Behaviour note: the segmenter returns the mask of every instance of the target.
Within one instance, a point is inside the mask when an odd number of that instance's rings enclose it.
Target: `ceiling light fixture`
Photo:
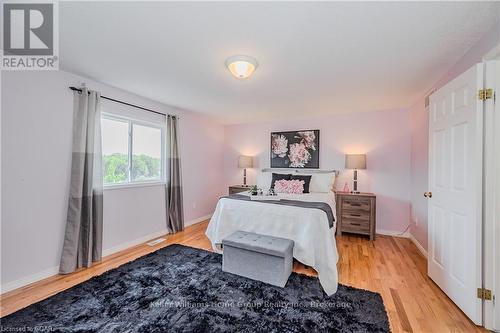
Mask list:
[[[240,55],[236,55],[228,58],[225,63],[227,67],[232,74],[234,76],[239,79],[245,79],[251,76],[252,74],[259,65],[255,59],[248,56]]]

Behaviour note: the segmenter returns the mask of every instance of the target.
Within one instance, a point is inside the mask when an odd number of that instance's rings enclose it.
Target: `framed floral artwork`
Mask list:
[[[271,168],[319,168],[319,130],[302,130],[300,131],[278,132],[271,132]]]

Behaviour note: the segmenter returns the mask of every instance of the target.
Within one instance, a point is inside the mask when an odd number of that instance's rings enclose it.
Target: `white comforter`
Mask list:
[[[334,236],[336,224],[330,229],[326,213],[319,209],[296,207],[251,201],[237,200],[221,198],[218,203],[205,234],[210,240],[215,251],[221,252],[220,245],[223,239],[238,230],[291,239],[294,241],[293,257],[304,264],[313,267],[318,273],[319,280],[327,295],[333,294],[337,291],[338,281],[337,267],[338,255]],[[336,219],[335,200],[334,192],[329,193],[312,193],[296,195],[280,194],[279,197],[286,199],[329,203]],[[249,194],[245,192],[240,194]]]

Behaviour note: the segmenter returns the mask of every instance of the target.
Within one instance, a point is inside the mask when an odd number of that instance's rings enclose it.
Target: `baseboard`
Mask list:
[[[50,268],[40,272],[15,280],[5,284],[2,284],[0,288],[0,293],[3,294],[12,290],[23,287],[30,284],[58,274],[59,270],[59,265],[54,267]]]
[[[427,258],[428,254],[426,250],[424,248],[418,241],[411,233],[407,231],[403,233],[395,231],[386,230],[380,229],[379,229],[375,232],[378,234],[396,237],[401,237],[410,239],[418,249],[425,258]]]
[[[407,238],[411,237],[408,235],[410,235],[407,231],[402,233],[399,231],[386,230],[382,229],[377,229],[376,232],[376,234],[387,235],[387,236],[400,237]]]
[[[3,294],[9,291],[19,288],[23,287],[30,284],[58,274],[59,272],[59,265],[34,274],[29,276],[18,279],[5,284],[2,284],[0,288],[0,293]],[[108,249],[103,250],[103,257],[107,256],[143,243],[155,238],[166,235],[168,233],[167,229],[161,231],[149,234],[145,236],[139,238],[119,245]]]
[[[211,218],[213,214],[214,213],[207,215],[206,215],[192,220],[185,223],[185,227],[193,225],[204,221]]]
[[[0,295],[13,290],[27,285],[44,279],[58,274],[59,270],[59,265],[34,274],[29,276],[18,279],[5,284],[0,285]],[[164,235],[168,234],[168,229],[163,230],[149,234],[131,241],[127,242],[111,248],[103,250],[103,257],[107,256],[132,247],[146,242]],[[212,214],[208,214],[210,215],[203,216],[185,223],[185,227],[199,223],[211,218]]]
[[[429,257],[427,252],[417,239],[410,233],[409,236],[410,239],[415,245],[425,258]]]
[[[124,243],[108,249],[103,250],[103,257],[110,255],[115,253],[129,248],[146,242],[155,238],[168,234],[168,231],[169,230],[165,229],[158,232],[152,233],[131,241]]]

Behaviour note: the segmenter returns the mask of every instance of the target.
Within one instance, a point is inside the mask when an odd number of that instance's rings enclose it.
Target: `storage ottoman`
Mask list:
[[[284,287],[292,271],[293,259],[293,247],[294,243],[292,240],[246,232],[238,231],[222,240],[223,248],[223,261],[222,270],[224,271],[267,283],[275,286]]]

